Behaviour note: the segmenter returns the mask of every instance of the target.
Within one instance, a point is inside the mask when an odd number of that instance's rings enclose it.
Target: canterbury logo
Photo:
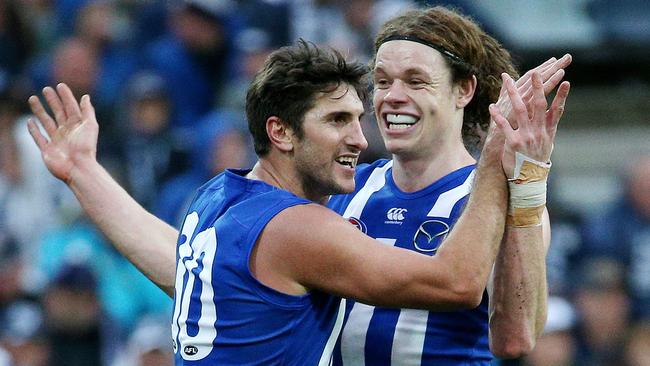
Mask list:
[[[392,209],[388,210],[387,215],[388,220],[395,221],[400,221],[404,220],[404,215],[407,211],[407,209],[401,208],[390,208]]]

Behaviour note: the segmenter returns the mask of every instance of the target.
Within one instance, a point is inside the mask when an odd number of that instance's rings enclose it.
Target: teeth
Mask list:
[[[397,124],[389,123],[388,126],[390,130],[393,130],[404,129],[408,128],[412,126],[411,124]]]
[[[417,118],[416,118],[412,116],[400,114],[387,114],[386,118],[387,122],[391,123],[400,124],[413,124],[417,122]]]
[[[358,158],[352,157],[340,157],[336,159],[336,161],[342,164],[351,166],[352,168],[356,167],[357,159]]]

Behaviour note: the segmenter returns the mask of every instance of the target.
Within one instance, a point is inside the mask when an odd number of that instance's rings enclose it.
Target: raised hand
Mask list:
[[[561,83],[549,110],[545,95],[545,87],[540,71],[534,71],[531,75],[531,95],[528,101],[524,101],[522,94],[511,77],[506,74],[502,74],[503,83],[512,105],[512,111],[509,118],[505,117],[500,109],[494,104],[490,105],[490,113],[496,125],[504,134],[506,140],[502,162],[504,170],[508,178],[514,177],[515,151],[540,162],[549,162],[559,121],[563,113],[570,86],[569,82],[565,81]]]
[[[33,94],[29,99],[29,106],[47,134],[47,137],[42,134],[34,119],[30,119],[28,126],[29,132],[41,151],[42,157],[49,171],[59,179],[69,184],[73,176],[75,168],[85,161],[96,161],[96,155],[98,132],[98,124],[96,119],[95,112],[88,95],[84,95],[78,103],[69,87],[62,83],[57,85],[56,90],[51,87],[43,88],[43,95],[52,112],[53,117],[47,113],[39,98]]]
[[[532,74],[536,72],[540,73],[542,78],[544,95],[549,95],[550,92],[555,89],[563,78],[565,74],[564,68],[568,67],[572,61],[572,55],[568,54],[559,59],[553,57],[535,68],[528,71],[514,83],[524,103],[528,103],[533,96],[532,79]],[[512,104],[505,87],[502,87],[496,105],[510,123],[517,123],[511,118],[512,108]],[[516,129],[517,124],[511,126]]]

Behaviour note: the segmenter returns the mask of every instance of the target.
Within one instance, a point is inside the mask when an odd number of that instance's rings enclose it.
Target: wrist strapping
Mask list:
[[[547,179],[551,164],[537,161],[518,152],[515,152],[515,163],[514,178],[509,179],[509,185],[510,193],[508,213],[505,224],[516,227],[529,227],[541,225],[541,220],[546,202],[547,183]]]

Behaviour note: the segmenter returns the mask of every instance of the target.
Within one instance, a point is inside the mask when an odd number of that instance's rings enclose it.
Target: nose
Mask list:
[[[349,128],[347,135],[346,143],[347,145],[355,148],[355,150],[362,151],[366,149],[368,145],[368,143],[363,133],[360,120],[356,119],[353,123],[348,124]]]
[[[400,104],[408,102],[408,96],[406,92],[406,87],[403,81],[399,79],[397,79],[392,82],[387,91],[384,97],[384,102],[391,104]]]

